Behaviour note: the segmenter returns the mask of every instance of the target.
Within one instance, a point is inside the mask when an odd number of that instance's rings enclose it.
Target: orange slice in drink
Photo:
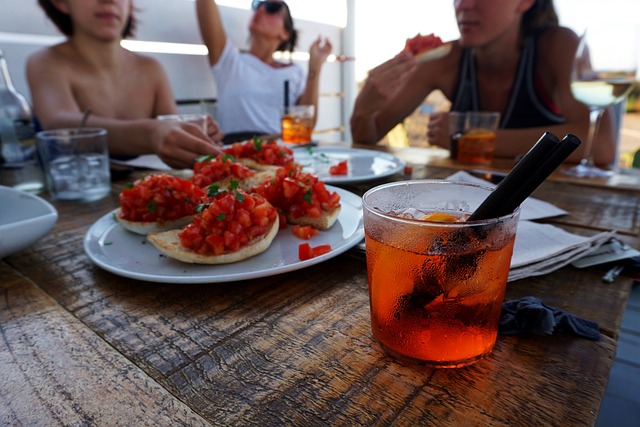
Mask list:
[[[460,218],[446,213],[438,212],[432,212],[427,214],[420,218],[421,221],[440,222],[459,222]]]

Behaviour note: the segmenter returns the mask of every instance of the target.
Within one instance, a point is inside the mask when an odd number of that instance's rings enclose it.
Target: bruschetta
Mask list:
[[[250,140],[233,143],[225,149],[225,154],[230,154],[239,162],[252,169],[260,171],[267,170],[274,170],[280,167],[292,165],[295,163],[292,150],[287,147],[278,144],[276,140],[265,140],[256,137]]]
[[[319,180],[315,175],[301,171],[300,164],[279,168],[276,173],[276,177],[253,188],[252,191],[264,196],[269,202],[281,212],[288,224],[309,225],[321,230],[327,230],[334,224],[340,214],[340,196],[335,192],[328,191],[323,181]]]
[[[205,195],[205,191],[188,180],[167,174],[152,174],[139,179],[119,194],[120,206],[115,213],[115,218],[124,228],[135,233],[145,235],[151,232],[163,231],[182,227],[191,222],[198,206]]]
[[[228,188],[231,182],[236,181],[241,189],[247,190],[259,184],[265,180],[272,178],[275,174],[274,170],[260,171],[256,171],[237,161],[233,155],[226,154],[215,156],[203,156],[196,161],[193,168],[193,175],[190,180],[196,185],[204,189],[213,184],[217,184],[221,188]]]
[[[207,264],[225,264],[241,261],[263,252],[271,245],[279,230],[279,219],[277,211],[265,198],[257,194],[250,194],[241,189],[223,190],[206,201],[191,223],[181,230],[172,230],[147,234],[147,239],[166,256],[188,263]]]

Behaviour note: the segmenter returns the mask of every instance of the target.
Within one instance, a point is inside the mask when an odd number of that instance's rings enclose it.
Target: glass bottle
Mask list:
[[[37,146],[35,140],[33,118],[29,104],[25,97],[16,90],[12,82],[3,52],[0,49],[0,161],[1,165],[0,176],[0,184],[35,193],[42,191],[44,187],[44,182],[42,170],[38,160]]]

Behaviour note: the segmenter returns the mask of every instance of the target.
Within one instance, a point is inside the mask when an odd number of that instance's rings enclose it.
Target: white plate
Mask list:
[[[55,208],[45,200],[33,194],[5,186],[0,186],[0,259],[26,248],[39,240],[49,232],[57,221],[58,214]]]
[[[295,161],[304,167],[304,171],[316,174],[319,179],[329,184],[356,183],[390,176],[403,170],[405,166],[404,161],[390,154],[374,150],[343,148],[325,148],[309,147],[293,149]],[[348,161],[348,175],[331,175],[328,168],[344,160]]]
[[[227,282],[265,277],[296,270],[328,260],[346,251],[361,241],[364,237],[362,205],[361,197],[342,189],[327,186],[328,190],[338,192],[341,198],[341,211],[335,224],[328,231],[321,231],[310,240],[302,240],[293,235],[290,227],[280,230],[270,247],[263,253],[238,263],[219,265],[200,265],[183,263],[160,254],[158,250],[142,236],[126,231],[115,220],[112,212],[105,215],[92,225],[84,239],[84,249],[91,260],[100,267],[115,274],[144,281],[171,283],[212,283]],[[313,247],[325,244],[331,245],[332,251],[321,256],[301,262],[298,257],[298,246],[306,241]]]

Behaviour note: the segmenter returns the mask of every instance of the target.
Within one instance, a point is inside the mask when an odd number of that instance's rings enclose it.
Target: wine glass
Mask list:
[[[589,107],[590,115],[590,124],[583,157],[579,164],[571,168],[562,170],[566,174],[579,177],[586,177],[605,178],[613,175],[613,171],[601,169],[595,166],[592,153],[593,146],[596,140],[602,116],[607,108],[625,99],[631,90],[636,80],[637,64],[637,34],[633,31],[629,31],[620,37],[612,37],[612,27],[593,27],[587,29],[580,38],[580,42],[574,59],[571,83],[571,90],[574,97],[579,101]]]

